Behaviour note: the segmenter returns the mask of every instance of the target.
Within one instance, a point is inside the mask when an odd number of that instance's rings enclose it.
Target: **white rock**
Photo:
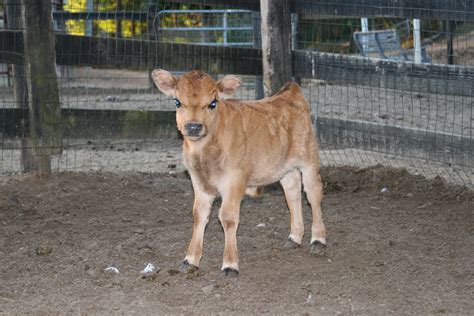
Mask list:
[[[105,272],[109,272],[117,274],[119,274],[119,270],[115,267],[111,266],[104,269]]]
[[[143,274],[150,273],[154,271],[155,270],[155,266],[151,263],[148,263],[145,268],[140,272]]]

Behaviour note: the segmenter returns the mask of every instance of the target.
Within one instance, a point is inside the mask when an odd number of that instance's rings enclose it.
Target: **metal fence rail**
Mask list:
[[[230,9],[226,10],[162,10],[158,12],[156,25],[159,34],[160,42],[175,42],[167,34],[171,33],[175,35],[180,34],[193,43],[210,46],[238,46],[242,47],[249,46],[251,47],[255,45],[254,36],[254,27],[252,23],[252,11],[244,10],[233,10]],[[162,25],[163,16],[171,14],[185,15],[193,13],[193,15],[198,14],[207,18],[203,25],[195,26],[168,26]],[[222,41],[217,40],[211,41],[211,36],[215,39],[216,35],[221,35]],[[241,34],[232,40],[230,36],[237,31]],[[239,25],[237,26],[228,24],[232,20],[232,16],[237,16],[237,20],[234,18],[233,24]]]

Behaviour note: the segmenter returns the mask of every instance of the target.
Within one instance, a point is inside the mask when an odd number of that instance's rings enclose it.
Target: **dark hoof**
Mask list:
[[[188,274],[192,274],[196,272],[197,272],[198,268],[197,266],[191,264],[186,260],[184,260],[180,267],[180,272]]]
[[[326,245],[321,243],[320,241],[316,240],[313,243],[312,241],[311,247],[310,254],[314,255],[318,255],[323,254],[325,253]]]
[[[232,269],[234,268],[224,268],[222,271],[224,275],[224,276],[228,277],[232,277],[233,278],[238,277],[239,273],[238,270]]]
[[[285,241],[284,247],[288,249],[292,249],[299,248],[301,245],[297,243],[290,237],[289,236],[286,242]]]

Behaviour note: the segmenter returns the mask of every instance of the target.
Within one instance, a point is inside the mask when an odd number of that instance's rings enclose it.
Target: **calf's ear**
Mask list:
[[[166,95],[172,97],[176,97],[176,90],[177,78],[167,71],[159,69],[156,69],[152,71],[151,76],[155,84],[161,92],[162,92]]]
[[[241,80],[237,77],[232,75],[228,75],[223,78],[217,82],[217,86],[219,91],[219,98],[222,99],[228,99],[233,97],[236,91],[237,91],[241,84]]]

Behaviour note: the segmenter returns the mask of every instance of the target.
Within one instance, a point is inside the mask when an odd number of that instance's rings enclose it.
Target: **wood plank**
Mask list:
[[[219,47],[187,44],[165,43],[160,43],[153,41],[114,38],[78,36],[63,34],[56,34],[56,61],[58,65],[104,67],[102,68],[123,68],[141,70],[160,68],[177,71],[185,71],[198,68],[213,73],[229,73],[247,75],[254,75],[261,74],[261,50],[254,48]],[[0,63],[6,63],[19,64],[23,63],[23,44],[21,40],[21,32],[15,31],[0,31]]]
[[[58,11],[53,11],[53,18],[56,20],[123,20],[123,19],[139,21],[144,21],[148,19],[148,11],[143,12],[123,11],[94,11],[80,12]]]
[[[212,73],[236,73],[253,75],[261,73],[260,64],[260,50],[252,48],[217,47],[187,44],[161,43],[153,41],[142,41],[126,39],[120,39],[93,37],[86,37],[58,34],[56,38],[57,42],[56,50],[58,54],[58,64],[65,65],[78,65],[111,68],[147,69],[160,68],[177,71],[187,71],[191,69],[199,68]]]
[[[454,164],[471,168],[474,168],[474,140],[473,138],[439,132],[387,125],[361,121],[339,119],[323,117],[318,117],[316,125],[321,148],[328,149],[354,148],[371,151],[439,162],[447,164]]]
[[[226,1],[218,0],[166,0],[167,3],[177,3],[190,4],[206,6],[206,7],[214,9],[220,9],[224,8],[233,9],[245,9],[249,10],[258,11],[260,6],[258,0],[224,0]]]
[[[13,64],[24,64],[24,55],[23,35],[22,31],[14,30],[0,30],[0,63]]]
[[[293,74],[300,77],[324,80],[335,83],[361,85],[410,91],[465,96],[474,96],[474,68],[448,65],[417,64],[410,62],[401,62],[355,56],[305,51],[293,51]]]
[[[151,41],[74,36],[62,34],[56,34],[57,63],[61,65],[82,66],[91,66],[107,68],[149,69],[162,68],[177,71],[186,71],[196,68],[200,68],[211,73],[223,73],[245,75],[258,75],[262,74],[261,50],[254,48],[213,47],[197,45],[162,43]],[[474,96],[474,68],[451,65],[435,65],[362,58],[364,57],[295,50],[292,54],[293,64],[292,68],[293,76],[304,78],[318,79],[336,83],[349,84],[431,93],[467,96]],[[22,63],[23,59],[22,55],[23,51],[20,34],[16,31],[0,31],[0,63]]]
[[[100,138],[137,139],[155,139],[161,137],[165,134],[169,137],[177,137],[175,115],[175,111],[152,111],[130,110],[101,110],[79,109],[61,109],[62,125],[63,137],[71,139],[96,139]],[[31,138],[30,129],[24,131],[22,127],[25,123],[28,127],[30,120],[30,116],[28,111],[12,108],[8,108],[0,110],[0,132],[2,136],[2,141],[0,141],[0,148],[5,149],[21,149],[7,147],[7,139]]]
[[[474,168],[474,139],[468,137],[417,129],[387,125],[362,121],[348,120],[324,117],[316,117],[317,132],[322,149],[334,149],[353,148],[428,160]],[[175,111],[102,110],[62,109],[64,137],[71,139],[89,139],[93,141],[99,139],[144,139],[174,138],[178,136],[175,126]],[[4,142],[0,142],[1,149],[20,149],[17,147],[13,148],[8,146],[8,140],[20,137],[29,137],[29,133],[22,136],[21,122],[29,120],[29,112],[11,108],[0,111],[0,130],[3,135]]]
[[[308,0],[291,0],[291,12],[301,14],[303,19],[318,18],[324,15],[337,17],[388,17],[414,19],[412,18],[438,20],[467,21],[474,21],[474,1],[470,0],[402,0]],[[228,0],[224,1],[214,0],[172,0],[168,2],[194,4],[221,8],[225,7],[239,9],[259,10],[258,0]]]
[[[362,17],[389,17],[431,20],[474,21],[474,1],[458,0],[429,0],[425,1],[415,0],[346,0],[292,0],[292,12],[302,14],[304,19],[313,18],[323,15],[332,15],[335,17],[343,16]]]

